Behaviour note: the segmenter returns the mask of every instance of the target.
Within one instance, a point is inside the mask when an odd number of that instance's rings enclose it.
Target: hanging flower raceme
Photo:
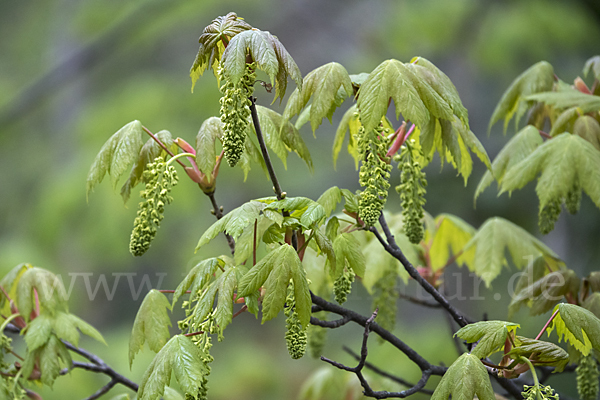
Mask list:
[[[141,197],[145,200],[140,202],[130,240],[130,251],[133,256],[141,256],[148,250],[162,220],[164,216],[164,209],[165,205],[171,203],[173,199],[169,194],[173,186],[177,185],[178,179],[177,173],[174,166],[166,164],[162,157],[157,157],[154,161],[148,164],[143,176],[146,181],[145,189],[141,192]]]
[[[362,163],[359,174],[359,183],[364,189],[361,195],[359,205],[359,217],[367,227],[373,226],[378,220],[387,198],[388,193],[390,172],[392,167],[389,163],[389,157],[386,156],[388,144],[387,131],[381,124],[376,128],[368,132],[362,127],[358,130],[358,147],[359,153]]]
[[[285,310],[286,320],[286,342],[289,354],[294,359],[298,359],[305,355],[307,343],[307,329],[302,327],[298,314],[295,308],[294,285],[292,281],[290,281],[287,294]]]
[[[243,154],[245,141],[246,130],[250,113],[250,107],[252,103],[250,98],[254,90],[256,62],[251,64],[246,64],[245,72],[242,78],[239,82],[235,83],[228,79],[227,75],[222,67],[218,71],[219,79],[221,83],[221,91],[223,95],[220,100],[220,112],[221,120],[224,124],[224,129],[223,146],[225,153],[225,157],[231,167],[235,166]]]
[[[412,243],[417,244],[422,240],[424,232],[422,221],[424,215],[424,211],[423,207],[426,201],[424,197],[426,191],[427,181],[420,162],[417,160],[423,158],[423,154],[420,148],[414,142],[408,143],[402,146],[400,155],[396,158],[399,162],[398,167],[401,171],[401,184],[395,188],[400,196],[403,210],[402,213],[405,233]]]

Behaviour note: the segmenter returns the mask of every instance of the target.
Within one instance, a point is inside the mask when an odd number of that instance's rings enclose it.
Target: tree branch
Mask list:
[[[452,306],[444,296],[420,275],[414,266],[410,263],[396,243],[394,236],[391,232],[383,215],[381,213],[379,220],[381,226],[387,239],[387,243],[380,235],[376,228],[372,227],[370,229],[381,243],[387,252],[400,261],[411,277],[415,280],[429,293],[433,296],[433,297],[441,306],[447,310],[460,327],[464,327],[469,323],[465,317]]]
[[[321,356],[321,360],[326,362],[340,369],[356,374],[363,388],[363,392],[365,396],[372,397],[378,399],[393,398],[404,398],[422,390],[427,382],[432,373],[431,369],[422,370],[422,377],[414,386],[404,391],[399,392],[375,391],[369,385],[362,372],[366,364],[366,358],[368,354],[367,343],[370,330],[372,326],[375,327],[374,322],[373,322],[377,314],[377,310],[364,322],[364,331],[360,357],[358,359],[358,365],[355,367],[349,367],[337,362]]]
[[[214,195],[214,191],[211,192],[206,194],[209,198],[213,207],[215,218],[216,216],[217,220],[221,219],[224,215],[221,207],[217,203]],[[231,252],[231,254],[235,254],[235,242],[233,238],[227,233],[223,232],[225,236]]]

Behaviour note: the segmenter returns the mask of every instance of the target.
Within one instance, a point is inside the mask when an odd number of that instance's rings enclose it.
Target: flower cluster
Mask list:
[[[397,301],[399,294],[396,285],[398,276],[394,265],[390,265],[385,270],[383,274],[376,282],[373,287],[374,291],[373,302],[373,309],[378,308],[377,320],[379,325],[385,329],[391,331],[395,324],[397,308]]]
[[[235,166],[243,154],[245,141],[246,130],[250,113],[251,102],[250,97],[253,93],[255,80],[255,73],[256,63],[246,64],[245,73],[239,83],[234,83],[229,80],[222,67],[218,70],[219,79],[222,84],[220,88],[223,95],[220,100],[220,114],[224,127],[223,147],[225,153],[225,157],[231,167]]]
[[[367,227],[372,226],[377,222],[384,206],[388,195],[390,172],[392,167],[389,163],[389,157],[386,156],[388,144],[387,131],[381,124],[376,128],[368,133],[362,126],[358,132],[358,147],[359,153],[362,163],[359,174],[359,183],[364,189],[360,196],[359,209],[359,217]]]
[[[546,234],[552,231],[554,228],[555,223],[558,219],[560,215],[561,211],[561,200],[552,200],[545,206],[539,210],[538,217],[538,225],[541,233]]]
[[[587,356],[581,357],[579,364],[576,369],[577,378],[577,389],[581,400],[596,400],[599,392],[599,373],[596,361],[592,353]]]
[[[148,164],[144,174],[144,178],[146,182],[145,190],[140,193],[144,201],[140,202],[130,240],[130,251],[133,256],[141,256],[148,250],[162,220],[164,216],[164,209],[165,205],[171,203],[173,199],[169,194],[173,186],[177,185],[178,177],[175,168],[171,165],[167,166],[162,157],[158,157],[154,161]]]
[[[293,282],[290,282],[287,295],[285,308],[286,322],[286,333],[285,337],[288,351],[292,359],[298,359],[305,355],[307,343],[307,329],[302,327],[297,313],[295,307],[294,287]]]
[[[343,304],[347,300],[347,296],[351,291],[352,284],[355,278],[355,274],[353,270],[344,268],[343,272],[334,282],[333,288],[334,292],[335,299],[339,304]]]
[[[426,189],[427,184],[426,177],[419,160],[423,158],[423,153],[416,143],[411,141],[410,143],[405,143],[402,147],[400,154],[397,158],[399,162],[398,167],[401,171],[401,184],[395,188],[401,197],[402,212],[405,232],[411,243],[419,244],[423,237],[424,231],[422,221],[424,215],[424,211],[423,207],[426,201],[424,197],[426,193]]]
[[[540,384],[539,386],[532,386],[524,385],[525,390],[521,393],[524,399],[525,400],[559,400],[559,395],[555,393],[554,389],[549,386],[545,386]]]

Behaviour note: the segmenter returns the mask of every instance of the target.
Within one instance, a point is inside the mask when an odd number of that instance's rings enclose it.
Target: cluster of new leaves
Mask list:
[[[501,193],[514,191],[521,188],[539,176],[536,189],[539,200],[539,221],[540,231],[545,234],[552,230],[564,204],[571,214],[578,212],[583,190],[599,208],[600,205],[600,95],[597,76],[591,91],[579,77],[572,87],[554,77],[553,67],[546,62],[540,62],[530,68],[518,77],[504,94],[496,108],[490,122],[490,126],[500,119],[505,118],[505,130],[510,119],[515,118],[517,129],[520,118],[529,110],[528,125],[518,131],[494,160],[491,171],[484,175],[475,193],[475,198],[496,178]],[[586,76],[595,64],[593,58],[586,63],[584,70]],[[548,134],[542,131],[548,122],[551,128]],[[546,137],[545,143],[542,136]]]
[[[12,379],[1,379],[0,393],[14,392],[15,398],[20,398],[20,388],[26,386],[28,381],[37,381],[51,387],[64,368],[72,369],[72,359],[66,346],[68,342],[78,347],[80,332],[105,344],[102,335],[93,327],[73,314],[69,313],[66,292],[61,279],[47,270],[27,264],[20,264],[7,273],[0,282],[2,291],[0,306],[4,320],[2,332],[9,322],[21,329],[27,347],[19,363],[10,364],[4,357],[4,352],[10,348],[10,341],[2,334],[2,375]]]

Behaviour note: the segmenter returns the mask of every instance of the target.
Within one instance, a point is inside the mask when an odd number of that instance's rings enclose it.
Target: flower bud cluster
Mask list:
[[[167,166],[162,157],[158,157],[154,161],[148,164],[144,173],[144,178],[146,182],[145,190],[141,191],[141,197],[145,200],[139,204],[137,215],[134,221],[134,228],[131,235],[130,242],[130,251],[133,256],[141,256],[148,250],[162,220],[164,216],[164,209],[165,205],[171,203],[173,199],[169,194],[173,186],[177,185],[178,177],[175,169],[173,165]]]
[[[540,209],[538,215],[538,224],[541,234],[547,234],[553,230],[555,223],[558,219],[560,215],[561,211],[561,200],[552,200],[545,206]]]
[[[353,270],[344,268],[343,272],[334,282],[333,288],[335,300],[340,304],[342,304],[347,300],[347,296],[351,291],[352,284],[355,278],[355,274]]]
[[[521,394],[525,400],[559,400],[559,395],[555,393],[554,389],[549,386],[545,386],[541,384],[538,386],[532,386],[524,385],[524,390]]]
[[[582,194],[582,189],[577,182],[567,194],[565,198],[565,204],[567,211],[571,214],[575,214],[579,211]]]
[[[246,130],[250,113],[251,100],[248,98],[253,94],[255,79],[255,73],[256,63],[246,64],[245,72],[240,82],[234,83],[229,80],[222,67],[218,71],[219,79],[222,84],[220,88],[223,95],[220,100],[220,114],[224,127],[223,147],[225,152],[225,157],[231,167],[235,166],[243,154],[245,141]]]
[[[387,198],[388,193],[390,172],[392,167],[389,163],[389,157],[386,156],[388,143],[387,135],[388,131],[381,124],[376,128],[368,133],[361,125],[358,132],[358,150],[362,162],[359,174],[359,183],[364,189],[360,196],[359,209],[359,217],[367,227],[375,225],[378,220]]]
[[[423,158],[423,153],[416,143],[412,142],[402,146],[401,152],[398,158],[399,163],[398,167],[401,171],[401,184],[395,188],[401,197],[402,213],[405,233],[412,244],[419,244],[423,238],[424,230],[422,220],[424,216],[424,211],[423,207],[426,202],[425,198],[427,182],[426,177],[418,158]]]
[[[307,328],[303,328],[300,322],[298,314],[296,311],[295,306],[294,286],[292,282],[289,283],[285,307],[286,323],[286,336],[285,334],[287,349],[292,359],[298,359],[305,355],[307,343]]]
[[[587,356],[582,356],[576,369],[577,379],[577,388],[580,400],[596,400],[599,392],[599,373],[596,361],[592,352]]]

